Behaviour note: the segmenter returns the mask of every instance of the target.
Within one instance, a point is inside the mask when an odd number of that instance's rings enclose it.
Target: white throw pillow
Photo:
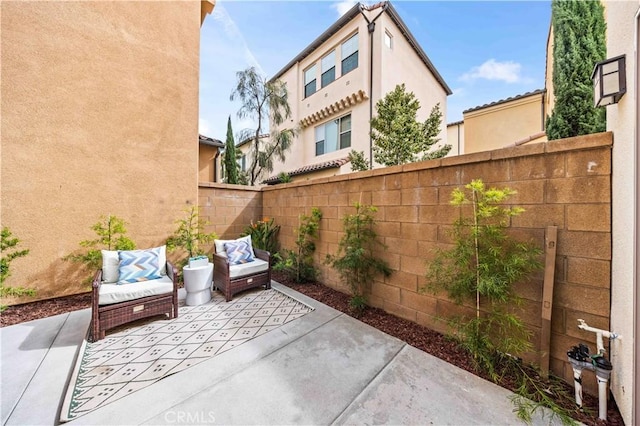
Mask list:
[[[102,250],[101,249],[103,267],[102,265],[102,281],[108,283],[114,283],[118,281],[119,271],[119,260],[118,251]]]
[[[220,254],[224,257],[227,257],[225,246],[225,243],[231,242],[242,241],[246,241],[250,248],[252,258],[255,258],[255,254],[253,249],[250,235],[245,236],[234,240],[214,240],[215,250],[216,254]]]

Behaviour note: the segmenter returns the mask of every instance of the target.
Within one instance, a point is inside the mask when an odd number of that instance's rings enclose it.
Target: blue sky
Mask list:
[[[545,58],[551,11],[550,1],[409,1],[395,0],[392,4],[430,59],[453,91],[447,100],[447,123],[461,120],[463,110],[544,87]],[[217,0],[214,12],[207,17],[201,29],[200,100],[200,133],[225,141],[227,118],[231,114],[234,133],[253,126],[252,122],[239,120],[236,116],[240,103],[228,100],[236,81],[236,72],[254,66],[269,78],[275,74],[330,26],[347,10],[354,5],[355,1],[267,1]]]

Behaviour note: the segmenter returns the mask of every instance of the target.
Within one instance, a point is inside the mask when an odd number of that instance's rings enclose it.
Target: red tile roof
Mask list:
[[[290,177],[311,173],[322,170],[333,168],[339,168],[350,161],[347,157],[328,161],[305,166],[288,173]],[[280,183],[280,178],[277,174],[276,176],[272,176],[267,179],[262,182],[266,184],[272,185]]]

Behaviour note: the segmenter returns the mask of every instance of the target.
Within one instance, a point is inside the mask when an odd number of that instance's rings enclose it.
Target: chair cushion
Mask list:
[[[246,275],[254,274],[265,271],[269,270],[269,263],[261,259],[255,258],[253,262],[241,264],[234,265],[230,265],[229,270],[229,274],[230,278],[234,278]]]
[[[251,235],[246,236],[242,237],[235,240],[214,240],[215,250],[216,253],[224,257],[228,257],[227,256],[225,248],[225,243],[239,241],[247,241],[249,245],[251,252],[251,257],[254,258],[256,257],[252,246]]]
[[[102,256],[102,278],[103,282],[114,283],[118,281],[119,273],[119,266],[120,262],[119,258],[118,251],[114,250],[101,250]],[[166,267],[166,245],[154,248],[155,249],[159,249],[159,253],[158,262],[160,266],[160,275],[162,276],[167,274]]]
[[[124,250],[118,252],[120,262],[119,267],[119,273],[118,284],[125,284],[143,281],[154,280],[161,277],[160,272],[159,255],[160,247],[146,250]]]
[[[99,292],[99,305],[107,305],[141,298],[145,297],[170,293],[173,291],[173,283],[172,279],[165,275],[158,279],[148,281],[132,283],[125,285],[119,285],[115,283],[102,283]]]
[[[238,241],[234,241],[225,243],[224,245],[228,260],[231,265],[243,264],[255,261],[254,260],[251,248],[248,242],[243,240]]]

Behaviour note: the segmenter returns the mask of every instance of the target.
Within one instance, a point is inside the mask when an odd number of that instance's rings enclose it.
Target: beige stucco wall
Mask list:
[[[203,144],[199,144],[198,151],[198,182],[215,182],[215,178],[220,176],[218,169],[220,168],[219,164],[221,159],[216,159],[218,152],[218,148]]]
[[[553,28],[550,22],[549,34],[547,39],[546,52],[545,84],[546,93],[545,98],[545,118],[550,115],[555,105],[555,94],[552,81],[553,71]]]
[[[637,322],[632,321],[638,307],[634,305],[634,282],[637,287],[638,255],[634,240],[638,235],[638,224],[634,209],[638,201],[638,187],[633,185],[638,182],[638,166],[635,162],[638,133],[638,106],[637,101],[638,58],[634,48],[634,40],[637,36],[637,15],[640,10],[640,2],[636,0],[623,2],[613,1],[606,2],[607,38],[607,58],[626,54],[626,70],[627,92],[618,104],[607,106],[607,129],[614,133],[612,180],[612,232],[613,236],[612,277],[612,299],[611,330],[622,335],[622,339],[613,341],[610,347],[611,361],[614,368],[611,381],[611,389],[626,425],[637,424],[639,419],[636,405],[634,414],[632,409],[634,398],[638,400],[638,383],[634,382],[635,369],[639,368],[634,359],[634,347],[637,348]]]
[[[374,89],[373,93],[374,117],[376,113],[375,104],[388,93],[395,89],[396,85],[405,83],[407,92],[413,92],[420,103],[420,108],[417,114],[417,121],[423,121],[428,118],[433,107],[439,103],[442,115],[441,133],[437,137],[441,140],[436,146],[441,146],[447,143],[447,133],[446,129],[447,117],[447,93],[426,66],[420,59],[398,28],[387,14],[383,14],[376,23],[376,31],[374,35]],[[392,47],[388,48],[384,43],[385,30],[392,36]],[[381,59],[376,62],[376,57]]]
[[[175,228],[174,221],[182,215],[182,209],[197,202],[198,156],[198,114],[200,2],[108,2],[1,2],[2,93],[1,142],[1,219],[31,252],[11,265],[13,274],[7,285],[37,288],[39,298],[86,291],[76,265],[62,261],[62,257],[79,248],[78,241],[96,238],[90,227],[102,215],[112,214],[127,220],[130,236],[142,247],[161,244]]]
[[[543,93],[537,93],[476,110],[463,113],[465,130],[464,143],[464,153],[471,153],[502,148],[544,131],[542,112]]]
[[[447,143],[452,146],[449,156],[464,154],[464,121],[458,121],[460,122],[450,123],[447,126]]]
[[[385,12],[377,21],[373,39],[373,93],[370,88],[369,69],[371,51],[367,23],[359,14],[308,56],[285,72],[279,79],[287,84],[293,120],[287,125],[293,125],[304,121],[285,163],[276,162],[274,171],[271,175],[294,170],[305,165],[315,164],[346,157],[351,150],[363,151],[368,160],[370,149],[369,126],[369,101],[372,100],[375,116],[375,103],[402,82],[406,84],[408,91],[413,91],[421,104],[418,116],[419,121],[426,119],[435,103],[439,103],[443,114],[443,122],[440,137],[442,143],[446,143],[446,92],[418,57],[394,23]],[[315,155],[315,127],[350,113],[352,118],[351,147],[318,156]],[[341,44],[358,31],[359,55],[357,68],[344,75],[340,75]],[[336,79],[324,88],[320,87],[320,59],[334,48],[336,52]],[[303,72],[317,62],[317,91],[304,99],[304,81]],[[352,102],[328,112],[324,109],[342,100],[346,100],[352,96]],[[393,49],[388,49],[384,44],[385,29],[393,36]],[[379,14],[380,8],[368,13],[370,21]],[[311,121],[303,120],[317,114]]]

